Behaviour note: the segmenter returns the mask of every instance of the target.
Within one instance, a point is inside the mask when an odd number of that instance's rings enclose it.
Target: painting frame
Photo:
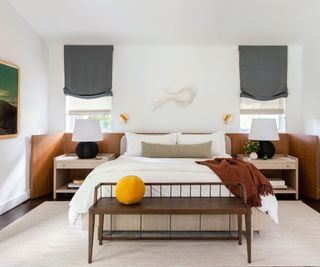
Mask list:
[[[3,135],[0,131],[0,139],[13,138],[18,136],[20,131],[20,66],[16,64],[4,60],[0,60],[0,67],[4,66],[11,69],[16,70],[17,73],[15,82],[16,88],[15,96],[16,108],[15,128],[15,132],[7,133],[3,133]],[[0,100],[2,99],[0,93]],[[0,71],[0,75],[2,75],[1,73]],[[1,89],[0,87],[0,91],[1,93]],[[3,90],[2,88],[3,92],[5,89]],[[0,84],[1,86],[1,81]],[[0,116],[1,118],[1,113]]]

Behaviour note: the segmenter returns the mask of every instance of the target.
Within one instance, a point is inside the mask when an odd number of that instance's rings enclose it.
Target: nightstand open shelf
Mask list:
[[[80,159],[74,154],[64,154],[54,158],[54,170],[53,193],[53,198],[56,199],[58,194],[67,193],[74,193],[79,189],[75,188],[68,188],[68,184],[75,178],[79,179],[79,178],[83,179],[95,168],[104,162],[109,161],[115,159],[115,154],[99,154],[98,157],[99,159],[95,158],[91,159]]]
[[[297,192],[297,191],[289,187],[286,189],[274,189],[274,193],[277,194],[296,194]]]
[[[263,159],[251,160],[248,155],[244,154],[238,154],[237,157],[238,158],[251,163],[255,165],[267,178],[276,178],[281,177],[285,182],[288,187],[287,189],[274,189],[274,194],[294,194],[297,200],[299,196],[298,188],[299,184],[298,183],[298,158],[288,155],[276,154],[272,159],[264,160]]]
[[[78,190],[76,189],[74,189],[68,188],[68,183],[63,185],[62,186],[57,189],[56,190],[57,195],[59,193],[74,193]]]

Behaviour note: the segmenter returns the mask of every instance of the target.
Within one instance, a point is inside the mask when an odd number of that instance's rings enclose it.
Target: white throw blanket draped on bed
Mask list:
[[[131,157],[121,156],[118,159],[104,163],[99,166],[90,173],[85,180],[70,202],[69,215],[70,223],[74,224],[81,213],[87,213],[89,208],[93,204],[94,188],[97,184],[104,182],[112,182],[116,183],[121,177],[128,175],[136,175],[142,178],[145,183],[155,183],[194,182],[221,182],[218,176],[214,173],[208,167],[201,165],[195,163],[196,159],[177,158],[172,158],[168,159],[164,158],[155,158]],[[262,207],[257,208],[263,212],[267,212],[274,221],[278,223],[277,209],[278,205],[275,196],[267,195],[269,196],[262,196]],[[230,157],[228,154],[223,157]]]

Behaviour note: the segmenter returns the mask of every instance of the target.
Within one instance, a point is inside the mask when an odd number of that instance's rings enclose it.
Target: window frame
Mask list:
[[[278,107],[276,108],[242,108],[243,104],[245,105],[242,101],[242,99],[246,99],[243,101],[248,101],[247,105],[250,106],[250,104],[254,105],[256,104],[261,106],[263,104],[269,102],[268,104],[271,102],[267,101],[262,101],[251,99],[241,98],[240,99],[240,116],[239,121],[240,131],[243,132],[248,132],[250,131],[250,127],[243,127],[244,121],[244,116],[251,120],[250,125],[253,118],[272,118],[276,119],[278,131],[281,132],[285,132],[286,130],[287,125],[286,114],[286,100],[285,98],[281,98],[273,100],[269,100],[274,102],[278,101]],[[269,106],[271,105],[267,105],[265,106]],[[273,104],[275,103],[270,103]]]
[[[90,109],[75,109],[69,110],[69,107],[70,108],[68,103],[70,103],[68,98],[72,99],[70,98],[76,99],[76,97],[72,96],[66,95],[65,100],[66,105],[65,122],[65,131],[68,132],[72,132],[73,130],[74,123],[76,119],[99,119],[100,121],[102,132],[111,132],[112,130],[112,96],[106,96],[106,98],[110,98],[110,100],[106,100],[107,106],[109,103],[109,107],[105,109],[94,109],[96,110]],[[102,118],[95,118],[95,116],[107,116],[105,119],[108,121],[109,127],[104,127],[104,123],[102,122]],[[94,100],[94,98],[90,99],[84,99],[78,98],[79,102],[83,102],[85,104],[86,101]]]

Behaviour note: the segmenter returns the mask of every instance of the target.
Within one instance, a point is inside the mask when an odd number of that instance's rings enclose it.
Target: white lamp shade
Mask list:
[[[279,136],[276,121],[275,119],[252,119],[252,121],[249,136],[249,140],[266,141],[272,141],[279,140]]]
[[[91,119],[76,119],[75,121],[72,139],[72,141],[77,142],[92,142],[99,141],[103,140],[102,132],[101,130],[101,126],[99,120]]]

